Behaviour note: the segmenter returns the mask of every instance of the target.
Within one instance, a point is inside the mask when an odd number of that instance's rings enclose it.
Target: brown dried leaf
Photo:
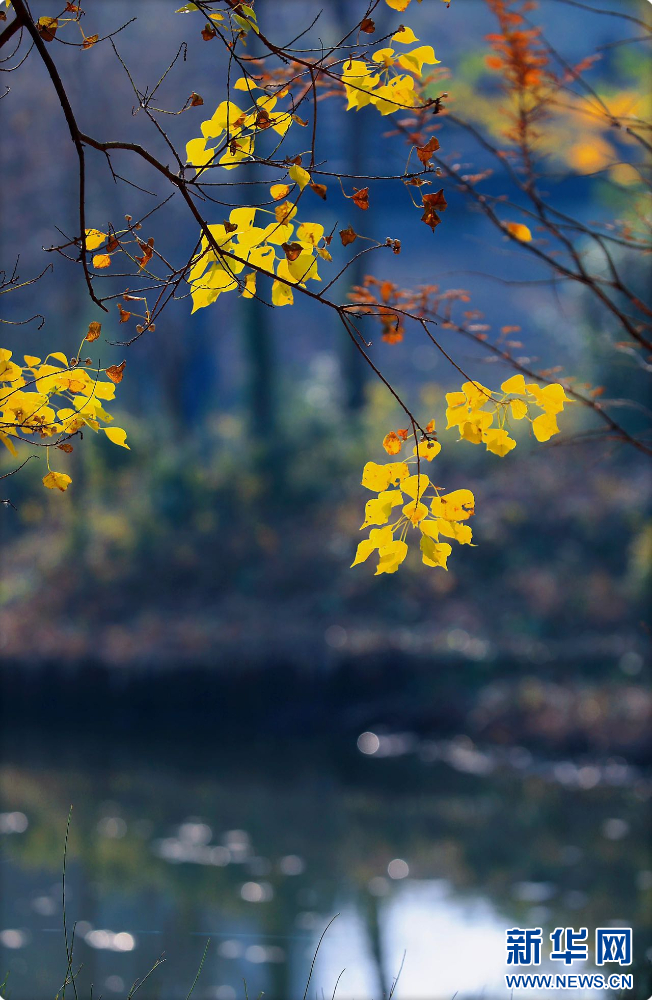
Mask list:
[[[190,96],[189,101],[191,107],[195,107],[203,105],[204,101],[202,97],[198,94],[196,92],[192,92]]]
[[[126,364],[125,360],[119,365],[112,365],[105,370],[107,377],[116,384],[120,383],[122,381]]]
[[[354,188],[354,193],[352,197],[355,205],[362,210],[367,210],[369,207],[369,188],[366,187],[361,189]]]
[[[432,154],[440,148],[440,144],[438,140],[435,136],[431,136],[427,144],[421,147],[417,146],[417,155],[421,163],[425,165],[430,161]]]
[[[117,307],[119,311],[120,317],[120,323],[128,322],[131,317],[131,312],[125,310],[121,304],[117,302]]]
[[[223,222],[224,227],[227,234],[234,232],[238,229],[238,224],[232,223],[225,219]]]
[[[437,192],[422,195],[423,201],[424,212],[420,219],[428,225],[434,231],[441,221],[438,211],[444,211],[447,205],[442,188]]]
[[[90,36],[85,37],[82,45],[82,49],[85,50],[89,49],[95,45],[99,39],[99,34],[95,34]]]
[[[362,21],[360,25],[360,30],[366,33],[371,34],[375,32],[376,26],[374,21],[369,17],[365,17]]]
[[[93,342],[99,338],[101,334],[101,323],[97,321],[90,322],[87,334],[85,340],[89,342]]]
[[[51,42],[55,37],[59,24],[57,18],[42,16],[37,22],[36,26],[40,36],[46,42]]]
[[[281,245],[289,262],[293,262],[298,258],[302,251],[301,245],[297,243],[285,243]]]
[[[211,25],[207,23],[205,27],[201,30],[201,35],[204,41],[209,41],[216,37],[217,33],[216,29]]]
[[[67,454],[73,453],[73,446],[70,444],[65,442],[55,446],[60,450]]]
[[[323,184],[313,182],[308,185],[314,193],[324,200],[326,200],[327,192],[327,186]]]
[[[354,230],[350,224],[346,229],[340,230],[339,234],[341,239],[342,245],[345,247],[353,243],[356,239],[358,234]]]

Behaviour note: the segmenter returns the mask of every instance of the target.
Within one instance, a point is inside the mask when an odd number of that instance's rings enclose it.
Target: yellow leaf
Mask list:
[[[510,407],[513,418],[517,420],[520,420],[527,416],[528,410],[527,405],[523,400],[515,399],[510,401]]]
[[[403,506],[403,513],[413,525],[416,525],[426,517],[428,512],[426,505],[415,500],[414,500]]]
[[[297,206],[288,201],[285,201],[275,207],[274,212],[277,223],[282,224],[289,222],[297,213]]]
[[[24,358],[25,364],[29,367],[34,367],[40,364],[41,359],[35,356],[25,355]]]
[[[380,575],[384,573],[394,573],[407,556],[408,548],[406,543],[399,540],[395,540],[386,545],[382,546],[379,550],[379,560],[377,569],[375,575]]]
[[[516,374],[501,384],[501,389],[504,393],[522,395],[526,395],[526,389],[524,377],[522,374]]]
[[[486,445],[487,450],[501,457],[503,457],[516,447],[516,441],[509,436],[508,432],[503,429],[492,429],[485,432],[483,436],[483,440]]]
[[[251,271],[245,276],[245,286],[242,293],[242,297],[249,299],[255,295],[256,289],[256,279],[257,277],[256,272]]]
[[[430,45],[425,45],[416,48],[407,53],[401,54],[398,59],[398,63],[405,69],[416,74],[421,77],[424,64],[437,64],[441,61],[435,57],[434,49]]]
[[[368,539],[364,539],[358,546],[355,559],[350,568],[366,560],[373,551],[391,543],[392,539],[392,529],[389,525],[385,527],[371,529]]]
[[[401,44],[410,44],[419,40],[415,35],[412,29],[407,26],[403,26],[397,33],[392,36],[392,40]]]
[[[301,191],[311,182],[311,176],[304,168],[294,163],[289,169],[288,173],[290,178],[298,185]]]
[[[102,254],[93,256],[92,263],[93,267],[97,269],[103,269],[109,267],[111,263],[111,259],[110,255],[106,254]]]
[[[281,307],[287,305],[292,305],[294,300],[292,288],[288,285],[275,279],[272,286],[272,301],[273,305]]]
[[[447,521],[443,519],[437,519],[436,524],[439,533],[456,540],[460,544],[472,544],[472,530],[470,526],[454,521]]]
[[[532,429],[536,439],[540,442],[546,442],[554,435],[560,432],[557,424],[556,415],[553,413],[544,413],[534,419],[532,423]]]
[[[423,534],[437,541],[439,537],[439,530],[438,525],[445,522],[425,519],[421,521],[419,526]]]
[[[377,547],[368,539],[364,539],[358,544],[357,548],[355,558],[350,568],[351,568],[365,561],[374,550]]]
[[[280,200],[287,197],[290,191],[290,186],[286,184],[275,184],[270,187],[270,194],[274,200]]]
[[[460,489],[446,495],[433,498],[431,505],[431,511],[435,517],[451,521],[459,521],[466,520],[474,514],[474,495],[469,489]]]
[[[247,92],[260,89],[257,84],[253,81],[251,77],[240,77],[233,86],[235,90]]]
[[[425,565],[447,569],[447,559],[453,550],[449,543],[437,543],[423,533],[420,543],[420,547],[422,554],[422,560]]]
[[[107,237],[108,235],[96,229],[86,229],[86,248],[88,251],[92,251],[101,245]]]
[[[10,452],[14,458],[18,458],[18,452],[10,438],[4,434],[0,432],[0,440]]]
[[[65,367],[69,367],[68,359],[67,359],[66,355],[61,352],[53,352],[47,355],[46,362],[49,358],[53,358],[61,363]]]
[[[510,222],[505,224],[507,231],[515,238],[523,242],[530,242],[532,239],[532,235],[530,229],[525,225],[520,223]]]
[[[129,450],[129,447],[126,443],[126,432],[124,429],[116,427],[103,428],[103,429],[108,439],[113,443],[119,446],[121,446]]]
[[[399,484],[409,476],[409,469],[405,462],[391,463],[383,465],[372,462],[370,462],[365,465],[363,470],[362,485],[367,488],[375,492],[380,492],[387,489],[390,484]]]
[[[365,507],[365,519],[360,530],[362,530],[370,525],[384,525],[388,520],[393,506],[391,500],[383,499],[379,496],[366,502]]]
[[[561,385],[556,383],[545,386],[543,389],[534,383],[529,383],[527,387],[528,392],[535,397],[537,404],[549,414],[555,414],[563,411],[564,403],[570,401]]]
[[[431,483],[427,475],[422,474],[420,475],[413,475],[406,478],[400,483],[401,490],[408,496],[416,500],[422,496]]]
[[[416,446],[413,450],[413,454],[418,454],[419,457],[428,461],[432,461],[441,450],[441,444],[436,441],[421,441],[418,446],[418,453]]]
[[[492,397],[491,392],[488,388],[477,382],[468,381],[463,384],[462,388],[469,406],[473,409],[477,409],[492,401]]]
[[[43,478],[43,485],[49,489],[58,489],[63,492],[67,489],[70,483],[72,482],[71,477],[63,473],[51,471]]]
[[[397,11],[402,12],[406,10],[409,5],[410,0],[386,0],[387,5],[391,8]]]

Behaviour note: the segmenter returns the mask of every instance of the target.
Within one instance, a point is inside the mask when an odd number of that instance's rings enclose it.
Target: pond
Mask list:
[[[317,955],[308,996],[330,996],[343,969],[336,996],[360,1000],[387,995],[400,969],[396,999],[505,996],[505,928],[542,925],[545,938],[557,925],[594,928],[617,920],[642,932],[652,887],[646,835],[650,781],[619,758],[588,761],[538,759],[522,747],[483,749],[462,736],[436,741],[405,733],[369,733],[322,742],[276,739],[224,741],[142,735],[137,739],[75,741],[24,733],[5,742],[2,766],[0,956],[11,1000],[51,1000],[62,983],[67,966],[62,926],[62,866],[68,810],[73,805],[67,856],[66,913],[68,932],[76,924],[73,964],[80,996],[126,996],[133,982],[165,956],[138,992],[141,1000],[186,998],[210,939],[193,997],[232,1000],[264,994],[268,1000],[301,1000],[319,936],[336,913]]]

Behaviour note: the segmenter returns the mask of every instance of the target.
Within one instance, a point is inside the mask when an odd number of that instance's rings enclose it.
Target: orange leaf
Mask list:
[[[128,322],[131,316],[131,312],[125,310],[121,304],[117,302],[117,307],[119,311],[120,317],[120,323]]]
[[[516,239],[523,242],[530,242],[532,239],[532,235],[530,230],[525,224],[510,222],[506,224],[507,231]]]
[[[89,49],[95,45],[99,38],[99,34],[95,34],[84,38],[82,45],[82,49],[85,50]]]
[[[432,154],[440,148],[440,144],[438,140],[435,136],[431,136],[427,144],[421,147],[417,146],[417,155],[421,163],[425,165],[430,161]]]
[[[398,435],[393,431],[389,432],[383,440],[383,446],[387,453],[392,456],[398,454],[400,451],[402,446],[402,442]]]
[[[126,364],[124,359],[120,365],[112,365],[105,370],[107,377],[113,382],[117,384],[121,382],[123,377]]]
[[[85,338],[86,341],[92,342],[99,338],[101,333],[101,323],[97,321],[92,321],[89,325],[88,332]]]
[[[362,210],[367,210],[369,207],[369,187],[364,187],[366,188],[358,189],[354,188],[354,193],[352,197],[355,205]]]
[[[438,211],[444,211],[447,205],[442,188],[437,192],[423,195],[423,202],[424,212],[421,219],[434,231],[441,221]]]

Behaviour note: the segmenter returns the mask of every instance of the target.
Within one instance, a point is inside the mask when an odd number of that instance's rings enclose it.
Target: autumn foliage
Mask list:
[[[372,529],[358,548],[353,566],[378,553],[377,574],[393,573],[406,558],[409,538],[416,532],[423,564],[446,569],[453,542],[471,545],[475,498],[468,489],[438,485],[437,459],[442,447],[432,419],[424,425],[376,364],[361,323],[377,324],[383,341],[399,349],[409,329],[421,331],[456,371],[445,409],[446,424],[462,444],[482,445],[491,455],[506,458],[515,448],[514,426],[527,427],[531,440],[544,444],[560,432],[559,417],[566,403],[575,402],[591,410],[608,435],[649,452],[645,439],[634,437],[601,401],[598,388],[516,357],[505,331],[492,340],[479,310],[467,309],[469,293],[434,283],[412,289],[370,275],[340,302],[330,289],[360,255],[410,252],[399,240],[364,231],[376,179],[346,179],[316,155],[322,101],[334,103],[338,114],[366,115],[405,152],[405,169],[395,181],[414,226],[427,226],[435,240],[451,198],[463,198],[488,217],[500,240],[534,256],[555,275],[589,290],[613,322],[613,345],[626,343],[643,361],[649,348],[652,313],[628,287],[613,253],[616,245],[644,252],[650,247],[637,187],[631,217],[600,228],[567,219],[549,203],[544,182],[546,124],[566,100],[574,114],[599,115],[604,127],[622,130],[635,154],[649,146],[641,120],[618,115],[583,79],[596,60],[571,67],[560,62],[532,19],[537,5],[513,0],[484,0],[496,20],[496,31],[487,36],[486,67],[501,80],[500,123],[485,132],[459,112],[435,49],[437,16],[446,16],[448,3],[435,5],[431,37],[421,40],[399,14],[409,16],[410,0],[383,0],[398,16],[390,34],[376,40],[376,0],[354,13],[346,42],[332,47],[280,46],[268,35],[274,26],[259,23],[255,4],[228,0],[202,0],[166,9],[160,16],[188,15],[189,30],[207,44],[223,47],[229,57],[228,79],[207,81],[202,95],[193,91],[175,115],[203,107],[198,125],[189,120],[184,150],[171,149],[173,165],[161,161],[139,144],[86,135],[79,126],[57,70],[55,48],[63,39],[87,51],[106,40],[84,32],[82,3],[68,3],[63,14],[33,19],[24,0],[8,0],[3,45],[18,31],[35,47],[29,58],[40,58],[58,95],[80,165],[79,227],[74,239],[50,250],[77,257],[92,302],[125,331],[124,346],[154,331],[169,299],[188,295],[193,313],[216,304],[225,293],[258,300],[276,308],[291,306],[301,294],[335,314],[357,350],[401,405],[405,426],[386,432],[382,445],[394,462],[366,465],[361,484],[377,495],[366,503],[363,527]],[[124,375],[126,362],[105,368],[81,354],[101,337],[101,323],[93,320],[75,359],[55,350],[44,359],[26,354],[19,363],[8,349],[0,353],[0,440],[16,459],[23,449],[45,447],[49,461],[44,486],[65,492],[72,481],[67,472],[50,470],[51,449],[67,454],[87,427],[126,449],[126,434],[104,409]],[[121,224],[86,218],[84,191],[87,150],[112,158],[119,150],[140,158],[182,198],[196,241],[191,256],[175,262],[174,247],[160,249],[146,231],[146,221],[127,214]],[[451,331],[513,369],[496,391],[469,377],[441,340],[441,331]],[[495,165],[474,171],[454,162],[454,128],[472,133]],[[323,204],[336,183],[346,199],[351,218],[328,230],[323,221]],[[481,186],[496,166],[506,169],[517,200],[485,193]],[[138,105],[160,132],[156,87],[143,93],[133,83]],[[243,203],[225,210],[213,195],[228,183]],[[608,274],[597,273],[580,242],[583,238],[600,251]],[[243,181],[256,168],[256,201]],[[114,282],[107,296],[99,294],[103,281]],[[343,268],[334,259],[335,251],[347,253]],[[120,288],[112,274],[130,276]]]

